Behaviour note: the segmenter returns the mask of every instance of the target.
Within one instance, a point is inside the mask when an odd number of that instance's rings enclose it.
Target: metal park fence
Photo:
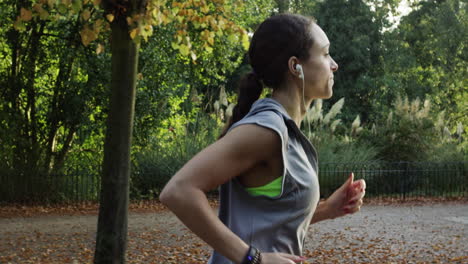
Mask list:
[[[365,178],[367,184],[366,197],[392,197],[402,199],[410,197],[441,197],[445,198],[460,197],[468,197],[468,161],[444,163],[424,162],[382,162],[353,163],[320,163],[319,178],[322,197],[326,197],[343,184],[352,171],[355,175],[355,179]],[[45,175],[30,173],[29,175],[0,172],[0,204],[21,203],[46,203],[96,201],[99,199],[100,183],[100,175],[97,170],[80,171],[76,170],[67,173],[54,175]],[[155,198],[171,175],[162,176],[155,172],[133,172],[130,189],[132,199],[142,199]]]
[[[405,199],[407,197],[468,197],[468,162],[455,162],[445,163],[423,162],[368,162],[364,163],[326,163],[320,164],[319,178],[321,187],[321,191],[323,195],[327,195],[340,186],[347,178],[350,172],[355,173],[355,179],[365,179],[367,184],[366,192],[366,196],[381,197],[393,197]]]

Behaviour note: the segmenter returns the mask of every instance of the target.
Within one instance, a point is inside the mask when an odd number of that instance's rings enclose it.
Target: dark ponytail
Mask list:
[[[254,72],[250,72],[243,76],[239,84],[238,93],[238,100],[236,105],[233,109],[232,115],[220,137],[224,136],[229,128],[235,123],[243,118],[250,110],[253,103],[258,100],[263,90],[263,85],[258,76]]]

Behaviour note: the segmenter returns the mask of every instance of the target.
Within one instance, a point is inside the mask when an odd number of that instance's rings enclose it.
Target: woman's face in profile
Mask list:
[[[304,71],[305,89],[304,93],[306,97],[310,99],[325,98],[330,98],[333,93],[332,89],[334,81],[334,77],[333,73],[338,69],[338,65],[332,58],[329,53],[330,43],[325,33],[317,24],[313,23],[310,30],[314,41],[314,43],[309,51],[310,56],[308,60],[301,63]]]

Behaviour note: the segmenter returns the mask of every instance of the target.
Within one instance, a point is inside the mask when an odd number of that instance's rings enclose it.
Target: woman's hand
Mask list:
[[[288,254],[284,253],[261,253],[261,255],[262,259],[261,264],[292,264],[301,262],[306,260],[306,258],[298,256]]]
[[[358,212],[363,203],[363,198],[365,195],[366,183],[362,178],[354,183],[354,175],[352,172],[347,181],[339,188],[325,201],[329,218],[331,219],[343,216],[347,214],[352,214]]]

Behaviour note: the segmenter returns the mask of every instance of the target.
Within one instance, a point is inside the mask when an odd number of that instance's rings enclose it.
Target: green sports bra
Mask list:
[[[254,196],[258,196],[262,195],[270,197],[275,197],[281,194],[281,192],[283,176],[282,176],[265,185],[257,187],[246,188],[246,191],[250,194]]]

